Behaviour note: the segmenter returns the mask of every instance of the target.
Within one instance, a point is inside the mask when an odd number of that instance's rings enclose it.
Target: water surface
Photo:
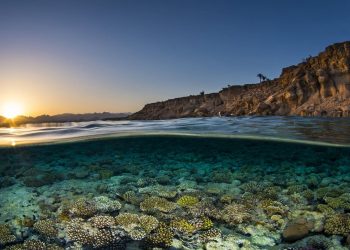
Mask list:
[[[306,141],[310,143],[327,143],[339,145],[350,145],[350,119],[328,118],[293,117],[215,117],[211,118],[187,118],[170,120],[148,121],[98,121],[74,123],[29,124],[18,128],[0,128],[0,145],[8,145],[47,142],[57,142],[63,140],[72,140],[90,137],[113,136],[121,136],[133,134],[149,134],[153,133],[162,134],[175,134],[224,136],[243,137],[250,137],[268,139],[297,140]]]

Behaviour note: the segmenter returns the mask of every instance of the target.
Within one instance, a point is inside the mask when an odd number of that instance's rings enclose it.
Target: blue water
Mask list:
[[[241,117],[237,118],[196,118],[160,121],[106,121],[54,124],[34,124],[12,129],[0,128],[0,249],[210,249],[349,249],[347,238],[350,233],[350,120],[342,119],[286,117]]]

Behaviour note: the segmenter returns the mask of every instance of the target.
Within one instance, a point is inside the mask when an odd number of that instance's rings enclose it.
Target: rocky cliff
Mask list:
[[[288,67],[283,69],[281,74],[278,78],[257,84],[252,84],[237,86],[232,86],[224,89],[217,93],[190,96],[172,99],[166,101],[147,104],[142,110],[131,115],[129,119],[165,119],[185,117],[212,116],[223,115],[221,116],[238,115],[290,115],[313,116],[350,117],[350,42],[344,42],[331,45],[317,56],[308,58],[298,65]]]

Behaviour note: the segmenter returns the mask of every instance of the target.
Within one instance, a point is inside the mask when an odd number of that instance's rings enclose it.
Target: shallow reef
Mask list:
[[[0,249],[14,250],[19,249],[102,249],[245,249],[299,249],[303,250],[326,249],[350,249],[350,148],[311,145],[307,144],[245,139],[168,136],[131,136],[122,138],[109,138],[59,144],[0,148]]]

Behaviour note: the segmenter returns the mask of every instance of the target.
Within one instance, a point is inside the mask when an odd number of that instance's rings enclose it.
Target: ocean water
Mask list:
[[[6,128],[0,129],[0,249],[306,249],[349,249],[350,237],[350,119],[340,119],[281,117],[243,117],[239,118],[195,118],[161,121],[130,121],[51,124],[39,124],[10,129]]]

